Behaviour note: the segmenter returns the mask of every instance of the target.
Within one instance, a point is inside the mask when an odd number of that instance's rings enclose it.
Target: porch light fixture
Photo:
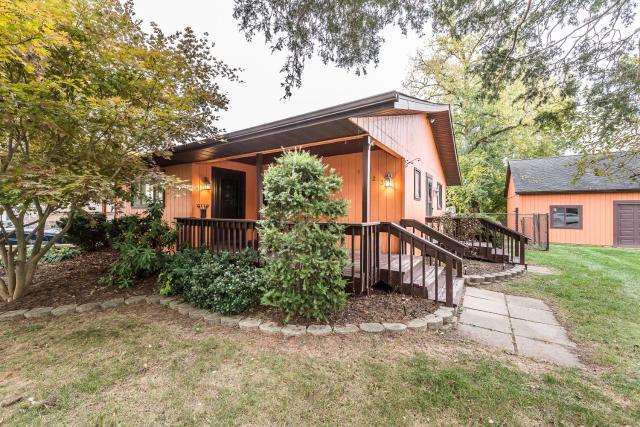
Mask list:
[[[208,176],[206,176],[202,178],[202,181],[201,190],[210,190],[211,188],[211,182]]]
[[[393,187],[393,176],[391,172],[389,172],[385,175],[384,182],[384,186],[385,188],[389,188]]]

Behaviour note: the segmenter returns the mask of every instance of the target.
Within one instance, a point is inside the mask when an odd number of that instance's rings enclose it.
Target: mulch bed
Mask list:
[[[369,296],[349,296],[346,306],[342,310],[332,314],[328,317],[326,322],[310,321],[301,317],[296,317],[289,319],[289,324],[306,325],[326,323],[333,325],[355,324],[369,322],[404,322],[433,313],[438,308],[434,302],[423,298],[406,296],[396,293],[375,288]],[[277,323],[284,323],[284,315],[274,308],[261,306],[254,313],[249,315],[265,321],[273,321]]]
[[[0,300],[0,312],[44,306],[57,306],[69,304],[80,304],[103,301],[113,298],[157,293],[154,277],[136,282],[130,289],[124,289],[99,283],[100,278],[106,276],[110,266],[118,257],[117,253],[109,249],[96,252],[82,254],[78,257],[53,264],[42,264],[38,267],[31,290],[28,294],[16,301],[7,303]]]
[[[30,293],[17,301],[6,303],[0,300],[0,312],[46,306],[59,306],[69,304],[80,304],[102,301],[118,297],[127,297],[141,295],[158,294],[154,277],[138,281],[131,288],[123,289],[113,286],[101,284],[100,279],[108,274],[109,267],[119,256],[114,250],[107,249],[95,252],[82,254],[73,259],[53,264],[43,264],[39,266]],[[374,289],[369,296],[349,296],[345,308],[328,316],[326,323],[343,325],[367,322],[399,322],[408,321],[434,312],[437,307],[432,301],[417,297],[406,296],[382,289]],[[252,317],[257,317],[265,321],[274,321],[282,324],[285,316],[273,307],[259,306],[255,313],[247,313]],[[289,323],[303,325],[323,323],[298,317],[289,319]]]
[[[500,272],[511,269],[515,265],[508,263],[503,264],[501,263],[494,263],[476,260],[464,259],[464,266],[466,269],[466,275],[480,275]]]

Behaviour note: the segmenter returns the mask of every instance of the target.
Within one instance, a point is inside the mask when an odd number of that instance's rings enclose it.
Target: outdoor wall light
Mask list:
[[[389,188],[393,187],[393,176],[391,172],[389,172],[385,175],[384,182],[384,186],[385,188]]]
[[[201,190],[210,190],[211,188],[211,182],[208,176],[206,176],[202,178],[202,181]]]

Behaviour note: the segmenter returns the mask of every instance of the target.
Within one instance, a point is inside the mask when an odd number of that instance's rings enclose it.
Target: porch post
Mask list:
[[[365,142],[363,143],[362,162],[362,222],[364,223],[370,221],[370,174],[371,152],[372,141],[370,136],[367,136]]]
[[[256,218],[260,220],[260,212],[262,208],[263,200],[263,175],[262,171],[263,167],[263,154],[259,153],[256,157],[256,178],[257,204],[256,202],[257,209]]]

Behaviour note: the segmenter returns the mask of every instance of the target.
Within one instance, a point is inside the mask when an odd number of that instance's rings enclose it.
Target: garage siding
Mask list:
[[[550,243],[583,244],[606,246],[614,246],[614,215],[614,202],[627,201],[640,201],[640,192],[583,193],[571,194],[541,194],[537,195],[517,194],[513,191],[513,183],[510,182],[507,194],[507,208],[509,213],[514,213],[517,207],[520,214],[537,213],[550,213],[550,206],[566,205],[577,206],[582,206],[583,224],[581,229],[568,229],[550,228]]]

